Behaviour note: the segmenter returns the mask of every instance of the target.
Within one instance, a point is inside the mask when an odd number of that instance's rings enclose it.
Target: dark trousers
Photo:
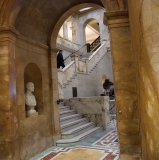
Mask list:
[[[57,68],[60,68],[61,65],[63,69],[65,66],[63,63],[57,63]]]

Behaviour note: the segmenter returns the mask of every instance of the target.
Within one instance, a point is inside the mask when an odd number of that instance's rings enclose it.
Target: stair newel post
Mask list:
[[[75,72],[77,72],[79,67],[79,61],[78,63],[79,59],[78,61],[78,55],[76,54],[72,54],[71,56],[71,60],[75,62]]]
[[[85,60],[86,70],[86,74],[88,74],[88,58],[82,58]]]
[[[50,80],[50,99],[51,109],[52,125],[52,129],[53,141],[54,145],[56,145],[56,141],[60,139],[61,138],[60,129],[60,116],[59,105],[57,103],[58,98],[59,100],[58,85],[58,80],[57,65],[56,58],[58,50],[55,48],[50,48],[49,51],[49,57],[48,55],[49,60]]]

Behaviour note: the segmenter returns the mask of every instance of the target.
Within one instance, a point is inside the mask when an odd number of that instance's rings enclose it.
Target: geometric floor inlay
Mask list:
[[[76,146],[78,147],[61,148],[57,148],[52,151],[43,157],[38,160],[117,160],[119,159],[119,155],[118,150],[110,149],[99,148],[83,146]]]
[[[117,131],[114,130],[110,132],[94,143],[93,142],[92,146],[104,146],[110,148],[118,148],[118,142]]]

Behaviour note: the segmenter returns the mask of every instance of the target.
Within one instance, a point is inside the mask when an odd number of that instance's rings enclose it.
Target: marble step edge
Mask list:
[[[109,116],[113,116],[116,117],[116,114],[109,114]]]
[[[94,122],[89,122],[87,123],[72,129],[68,131],[63,132],[60,134],[65,135],[67,135],[75,133],[82,129],[84,129],[92,125],[96,125],[95,124]]]
[[[94,127],[94,128],[88,131],[77,136],[73,138],[67,139],[63,139],[56,141],[57,147],[59,143],[60,144],[67,144],[72,143],[70,144],[75,143],[76,143],[83,140],[84,139],[91,136],[92,135],[97,132],[101,131],[102,129],[102,127]]]
[[[68,127],[72,125],[80,123],[80,122],[88,120],[88,118],[82,118],[78,120],[75,120],[75,121],[65,124],[61,125],[61,129]]]
[[[69,111],[64,111],[60,112],[60,115],[66,114],[67,113],[76,112],[76,110],[67,110]]]
[[[60,118],[60,122],[66,120],[71,119],[77,117],[81,117],[83,115],[81,114],[72,114],[74,115],[65,116],[67,117]]]
[[[95,127],[96,127],[95,124],[88,125],[87,127],[81,127],[82,126],[86,124],[87,123],[84,123],[78,126],[74,126],[77,127],[75,128],[80,127],[82,128],[80,129],[79,129],[75,132],[70,133],[72,134],[60,134],[62,135],[62,139],[70,139],[82,134],[90,130]],[[72,127],[71,130],[73,129]],[[67,131],[69,131],[68,129]]]
[[[59,109],[66,109],[70,110],[72,108],[69,106],[60,106]]]

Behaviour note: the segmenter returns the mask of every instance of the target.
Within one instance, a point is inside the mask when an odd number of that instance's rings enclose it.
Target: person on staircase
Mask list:
[[[108,96],[111,98],[109,99],[114,99],[114,95],[115,97],[114,92],[114,84],[108,79],[107,78],[103,84],[103,88],[105,89],[104,93],[101,94],[101,96]]]
[[[60,49],[57,55],[57,66],[58,70],[60,67],[64,68],[65,66],[63,57],[62,53],[64,52],[61,50]]]

